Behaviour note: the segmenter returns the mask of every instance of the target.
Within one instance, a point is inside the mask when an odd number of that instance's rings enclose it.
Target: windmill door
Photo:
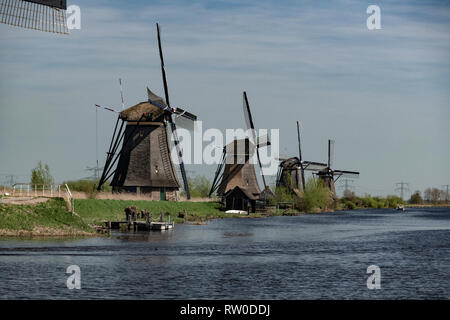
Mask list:
[[[161,187],[160,190],[160,200],[162,201],[166,200],[166,196],[164,187]]]

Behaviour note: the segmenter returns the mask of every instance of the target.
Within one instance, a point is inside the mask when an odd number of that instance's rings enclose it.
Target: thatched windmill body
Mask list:
[[[165,92],[165,100],[153,93],[147,87],[148,100],[126,109],[119,113],[102,175],[98,187],[99,191],[103,184],[112,177],[111,184],[115,192],[147,193],[154,200],[177,200],[180,186],[175,167],[172,161],[167,129],[171,128],[178,157],[183,184],[188,200],[190,196],[183,160],[176,131],[176,126],[173,116],[180,117],[193,121],[198,117],[180,108],[172,108],[170,105],[162,52],[159,26],[157,25],[159,51],[161,60],[161,67]],[[118,129],[119,121],[122,122]],[[122,142],[122,148],[118,149]],[[115,111],[109,108],[104,109]]]
[[[260,199],[261,191],[257,179],[253,158],[255,151],[261,171],[261,174],[265,190],[268,190],[262,168],[259,152],[259,148],[269,146],[270,142],[267,137],[256,137],[255,128],[248,101],[246,92],[243,92],[243,98],[244,114],[247,126],[251,133],[252,137],[243,139],[237,139],[226,145],[223,149],[222,159],[217,169],[209,195],[211,196],[214,192],[224,200],[227,210],[231,209],[255,211],[256,200]]]

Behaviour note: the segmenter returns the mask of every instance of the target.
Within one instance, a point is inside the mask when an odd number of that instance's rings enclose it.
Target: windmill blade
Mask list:
[[[334,145],[335,141],[333,140],[328,140],[328,168],[331,168],[333,166],[334,152]]]
[[[251,132],[253,140],[252,143],[257,143],[255,129],[250,109],[246,92],[244,90],[243,94],[244,102],[244,115],[247,125]],[[263,180],[264,188],[267,189],[267,187],[260,158],[259,151],[259,142],[256,147],[256,151],[258,163],[260,167],[262,179]]]
[[[124,110],[124,101],[123,94],[122,81],[120,77],[119,79],[120,90],[121,100],[122,106],[122,110]]]
[[[94,105],[98,108],[101,108],[112,112],[120,114],[120,112],[108,107],[101,106],[97,104]]]
[[[298,141],[299,157],[300,162],[302,162],[302,158],[301,143],[300,126],[300,124],[298,120],[297,123],[297,131]]]
[[[168,108],[164,100],[159,96],[154,93],[147,87],[147,93],[149,102],[163,109],[168,109]]]
[[[355,171],[338,170],[334,170],[333,173],[335,175],[337,175],[350,178],[358,178],[360,173]]]
[[[298,140],[299,156],[299,160],[300,164],[301,172],[302,183],[303,191],[305,191],[305,177],[303,164],[302,160],[301,141],[300,128],[300,124],[298,120],[297,123],[297,130]]]
[[[216,170],[215,175],[213,181],[211,185],[211,188],[209,192],[208,197],[212,197],[211,196],[218,188],[220,184],[219,182],[221,181],[223,174],[223,172],[221,176],[222,168],[224,167],[226,155],[226,149],[224,146],[223,150],[222,157],[220,162]]]
[[[174,141],[179,159],[180,170],[182,175],[184,187],[186,193],[187,199],[190,199],[190,192],[185,170],[184,163],[182,159],[182,154],[180,149],[178,137],[176,133],[176,125],[172,118],[170,113],[166,118],[171,125],[172,133],[174,136]],[[159,53],[160,54],[161,68],[162,75],[166,102],[168,108],[171,109],[170,105],[168,88],[165,70],[164,66],[164,62],[161,43],[160,30],[159,24],[157,22],[157,33]]]
[[[197,120],[197,116],[180,108],[171,108],[167,105],[166,104],[163,99],[155,94],[147,87],[148,99],[148,100],[151,104],[160,108],[168,112],[175,114],[177,118],[182,117],[192,121],[196,121]]]
[[[190,120],[195,121],[197,120],[197,116],[180,108],[175,108],[174,113],[177,117],[181,117],[180,116]]]
[[[181,150],[179,144],[179,140],[176,131],[176,125],[170,115],[170,121],[172,133],[173,134],[174,142],[177,152],[181,174],[182,175],[183,183],[186,194],[188,200],[191,199],[189,187],[186,174]]]
[[[265,146],[270,146],[271,144],[270,140],[268,135],[264,135],[257,138],[257,143],[256,147],[258,148],[267,147]]]
[[[168,88],[165,70],[163,55],[162,50],[160,34],[160,28],[158,23],[156,24],[157,28],[157,35],[159,52],[161,65],[161,68],[163,83],[165,95],[165,101],[168,107],[170,108],[170,105]]]
[[[313,171],[320,171],[325,170],[328,166],[327,164],[323,163],[308,161],[303,161],[302,164],[304,170]]]
[[[66,18],[66,11],[67,7],[66,0],[0,0],[0,23],[8,24],[14,26],[48,32],[64,34],[69,34]]]
[[[244,116],[247,127],[250,131],[252,136],[250,137],[254,140],[252,142],[256,144],[257,140],[256,141],[256,136],[255,129],[248,101],[246,92],[244,90],[243,95],[243,108]]]

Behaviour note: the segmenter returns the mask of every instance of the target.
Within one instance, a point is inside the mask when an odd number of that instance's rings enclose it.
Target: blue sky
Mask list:
[[[16,173],[23,182],[28,181],[30,171],[39,160],[48,163],[57,181],[89,176],[84,168],[95,165],[95,103],[120,107],[119,76],[123,79],[125,103],[129,106],[144,100],[147,85],[159,94],[163,94],[154,23],[161,23],[165,59],[172,104],[186,106],[203,120],[203,127],[224,129],[245,126],[242,111],[242,90],[247,91],[257,128],[280,128],[281,155],[297,155],[295,120],[301,120],[303,128],[303,155],[306,160],[326,161],[327,139],[336,139],[334,165],[338,169],[360,170],[361,176],[354,184],[358,193],[393,194],[395,182],[408,181],[412,191],[450,183],[450,128],[450,82],[450,5],[448,1],[309,1],[68,1],[81,7],[81,30],[73,30],[69,37],[0,25],[0,174]],[[114,124],[114,114],[98,112],[99,136],[99,160],[102,165]],[[366,27],[366,7],[375,3],[381,7],[381,30],[369,31]],[[202,173],[212,178],[215,166],[190,166],[191,173]]]

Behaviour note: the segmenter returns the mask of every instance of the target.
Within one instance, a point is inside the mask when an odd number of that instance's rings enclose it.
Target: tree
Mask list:
[[[195,179],[188,178],[188,182],[190,193],[192,197],[208,197],[209,192],[211,187],[211,183],[210,182],[206,177],[199,175],[194,178]]]
[[[54,180],[50,173],[50,170],[48,165],[46,163],[43,167],[41,160],[38,164],[33,170],[32,168],[31,177],[31,184],[34,185],[50,185],[54,183]]]
[[[449,198],[450,200],[449,192],[448,194],[446,190],[441,190],[440,197],[441,201],[446,202],[448,202]]]
[[[433,188],[432,191],[431,196],[432,194],[432,201],[433,203],[437,203],[439,201],[440,197],[440,193],[441,193],[439,189],[437,188]]]
[[[432,200],[432,190],[431,188],[427,188],[424,193],[424,200],[427,202],[431,202]]]
[[[415,191],[411,196],[408,202],[411,204],[421,204],[423,203],[423,199],[422,199],[420,191]]]

